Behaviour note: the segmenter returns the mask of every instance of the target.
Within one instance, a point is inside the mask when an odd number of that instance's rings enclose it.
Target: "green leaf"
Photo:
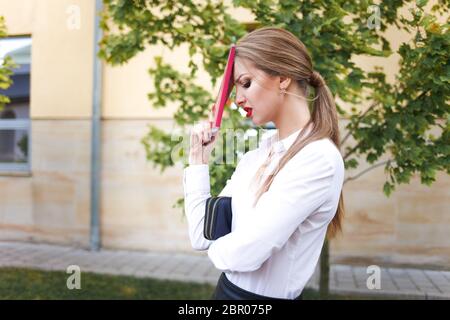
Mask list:
[[[389,197],[394,189],[394,186],[388,182],[385,182],[383,187],[383,191],[386,196]]]

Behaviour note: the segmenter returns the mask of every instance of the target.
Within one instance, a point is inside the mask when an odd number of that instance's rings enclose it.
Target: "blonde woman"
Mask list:
[[[336,108],[330,91],[321,75],[313,69],[311,58],[304,44],[290,32],[279,28],[265,27],[251,32],[237,42],[234,69],[234,78],[236,86],[236,104],[245,110],[256,126],[271,122],[278,128],[275,133],[262,140],[257,149],[247,152],[238,163],[236,169],[219,196],[231,197],[232,219],[231,232],[214,241],[205,239],[203,231],[206,200],[211,197],[208,161],[216,140],[207,121],[197,124],[192,131],[189,155],[189,165],[184,171],[185,210],[187,217],[192,247],[197,250],[208,250],[208,256],[216,268],[223,271],[214,294],[214,299],[301,299],[303,289],[312,275],[317,264],[326,235],[332,236],[341,230],[341,220],[344,214],[342,192],[344,173],[344,163],[339,150],[339,132]],[[309,92],[312,88],[315,92],[311,98]]]

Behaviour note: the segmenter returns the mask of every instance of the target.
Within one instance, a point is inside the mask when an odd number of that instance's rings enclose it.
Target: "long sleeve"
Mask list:
[[[189,231],[189,236],[192,248],[196,250],[206,250],[212,242],[204,238],[203,230],[206,200],[211,196],[210,191],[209,167],[206,165],[190,165],[184,169],[183,186],[184,184],[184,202],[185,212],[187,219]]]
[[[206,201],[211,196],[210,191],[210,184],[209,167],[206,165],[190,165],[184,169],[183,186],[184,184],[184,197],[185,211],[188,223],[189,231],[189,235],[192,247],[196,250],[207,250],[212,241],[205,239],[203,234],[204,224],[204,220]],[[236,175],[240,162],[237,167],[231,178],[227,181],[226,185],[219,195],[220,196],[231,196]]]
[[[210,245],[208,254],[216,268],[225,271],[233,271],[246,272],[256,270],[276,251],[282,248],[297,227],[314,212],[328,199],[335,174],[335,169],[327,156],[318,150],[305,148],[302,152],[293,157],[278,174],[275,178],[269,190],[262,195],[252,212],[246,215],[232,233],[220,238]]]

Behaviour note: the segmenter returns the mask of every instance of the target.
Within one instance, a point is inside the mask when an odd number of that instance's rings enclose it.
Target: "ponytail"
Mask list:
[[[338,116],[333,96],[322,76],[317,71],[313,71],[309,82],[315,89],[316,98],[313,103],[312,122],[321,127],[320,131],[325,131],[327,136],[335,145],[340,150],[340,139],[338,123]],[[338,233],[342,232],[342,222],[344,214],[344,204],[343,193],[341,189],[340,196],[336,213],[328,227],[327,236],[330,239],[335,237]]]

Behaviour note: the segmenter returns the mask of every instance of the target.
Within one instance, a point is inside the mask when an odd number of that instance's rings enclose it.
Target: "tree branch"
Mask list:
[[[356,125],[360,124],[359,123],[369,111],[379,104],[379,102],[372,104],[364,113],[359,116],[355,124]],[[357,145],[350,149],[348,153],[343,156],[343,159],[346,160],[349,156],[355,152],[357,148],[361,145],[361,140]],[[345,137],[343,139],[340,144],[340,146],[342,146],[351,134],[351,130],[349,130]],[[431,89],[428,89],[420,94],[416,99],[416,100],[421,98],[431,91]]]
[[[392,159],[391,159],[384,161],[374,165],[362,171],[356,175],[351,177],[349,177],[344,180],[344,184],[348,182],[349,181],[354,180],[358,178],[362,175],[373,169],[374,169],[392,161]]]
[[[361,145],[361,140],[357,145],[350,149],[348,153],[343,156],[343,159],[346,160],[349,156],[355,152],[357,148]]]
[[[377,103],[374,103],[363,113],[359,116],[358,117],[357,121],[356,121],[355,125],[358,125],[362,118],[372,109],[379,104],[379,102],[375,102]],[[349,137],[350,136],[352,131],[350,130],[349,130],[346,135],[342,140],[340,144],[341,147]]]

